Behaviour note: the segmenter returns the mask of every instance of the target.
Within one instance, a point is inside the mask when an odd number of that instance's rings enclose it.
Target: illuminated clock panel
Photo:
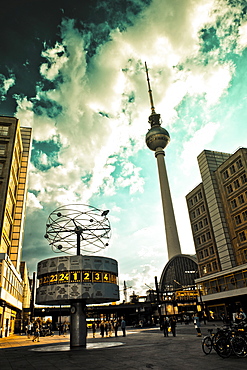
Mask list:
[[[67,304],[74,300],[82,299],[87,303],[99,303],[110,302],[119,300],[118,275],[118,262],[110,258],[90,256],[66,256],[64,257],[58,257],[44,260],[39,263],[37,276],[38,280],[38,285],[36,299],[36,304]]]

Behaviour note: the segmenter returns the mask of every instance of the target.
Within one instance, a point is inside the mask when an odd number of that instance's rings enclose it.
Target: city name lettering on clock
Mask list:
[[[39,281],[39,286],[46,285],[54,284],[75,283],[98,283],[96,282],[105,283],[110,283],[117,284],[117,278],[116,274],[109,272],[101,271],[79,270],[74,270],[72,271],[68,271],[48,273],[38,277]]]

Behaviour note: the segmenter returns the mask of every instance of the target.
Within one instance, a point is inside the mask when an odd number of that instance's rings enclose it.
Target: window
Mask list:
[[[201,190],[198,194],[198,198],[201,199],[202,199],[202,195]]]
[[[232,185],[231,184],[227,186],[227,190],[228,194],[232,193],[233,191]]]
[[[201,238],[202,243],[206,242],[206,238],[205,235],[202,235]]]
[[[243,220],[246,221],[247,221],[247,211],[245,211],[241,214],[243,215]]]
[[[213,260],[212,265],[213,270],[217,270],[217,264],[215,260],[214,262]]]
[[[229,176],[228,170],[227,170],[223,172],[223,177],[225,180],[230,177]]]
[[[244,185],[247,181],[247,177],[246,174],[242,174],[244,175],[241,175],[240,179],[241,178],[242,185],[243,183]]]
[[[199,245],[201,244],[201,240],[199,236],[196,240],[196,244]]]
[[[211,233],[209,232],[207,232],[206,235],[207,240],[210,240],[211,238]]]
[[[9,128],[8,126],[4,126],[0,125],[0,136],[8,136],[8,132]]]
[[[198,225],[196,223],[194,226],[194,231],[198,231]]]
[[[214,249],[212,245],[211,247],[210,245],[209,250],[210,255],[213,255],[214,253]]]
[[[191,218],[194,219],[196,216],[196,214],[194,210],[191,214]]]
[[[203,228],[203,224],[201,220],[199,223],[199,229]]]
[[[243,252],[244,253],[244,257],[247,261],[247,250],[246,248]]]
[[[242,223],[241,217],[242,216],[238,215],[235,217],[235,221],[236,225],[238,225]]]
[[[234,185],[235,189],[238,189],[240,187],[239,180],[238,179],[234,181]]]
[[[243,165],[241,159],[240,159],[236,161],[237,168],[240,169]]]
[[[3,155],[1,156],[5,155],[6,151],[6,144],[1,144],[0,142],[0,155]]]
[[[211,272],[212,271],[211,264],[207,264],[207,272]]]
[[[241,242],[245,241],[246,239],[245,231],[239,233],[239,238]]]
[[[204,258],[203,253],[203,251],[199,251],[199,258],[200,260]]]
[[[198,209],[196,210],[198,217],[200,214],[200,208],[196,208]]]
[[[201,212],[205,212],[205,206],[204,203],[201,207]]]
[[[238,201],[240,205],[244,203],[245,201],[243,195],[242,194],[238,197]]]
[[[204,226],[207,226],[208,224],[208,219],[206,218],[202,221],[204,221]]]
[[[208,254],[208,249],[205,249],[204,251],[205,257],[208,257],[209,253]]]
[[[197,202],[198,200],[197,196],[194,197],[194,202]]]
[[[235,168],[234,163],[230,168],[230,173],[233,174],[235,173]]]
[[[233,209],[237,207],[237,203],[235,198],[234,200],[231,201],[231,208]]]

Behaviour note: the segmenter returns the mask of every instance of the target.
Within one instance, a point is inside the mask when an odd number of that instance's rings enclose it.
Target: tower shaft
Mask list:
[[[162,202],[164,219],[166,234],[167,245],[168,255],[169,260],[177,254],[181,254],[181,249],[177,229],[176,223],[172,201],[165,163],[164,157],[165,155],[163,148],[158,147],[155,152],[155,156],[157,159],[158,170],[160,186]]]

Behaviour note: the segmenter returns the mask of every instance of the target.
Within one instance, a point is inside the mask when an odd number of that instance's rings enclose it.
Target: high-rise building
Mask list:
[[[240,148],[233,154],[204,150],[198,157],[198,161],[202,182],[191,191],[186,197],[192,231],[198,262],[200,276],[196,281],[202,293],[202,300],[215,315],[222,311],[226,314],[230,314],[240,306],[247,308],[247,182],[247,148]]]
[[[23,280],[21,276],[21,261],[22,245],[26,198],[27,192],[27,177],[31,143],[31,128],[27,127],[20,127],[20,121],[13,117],[8,117],[0,116],[0,337],[8,336],[11,331],[13,333],[16,316],[22,311],[23,293]]]

